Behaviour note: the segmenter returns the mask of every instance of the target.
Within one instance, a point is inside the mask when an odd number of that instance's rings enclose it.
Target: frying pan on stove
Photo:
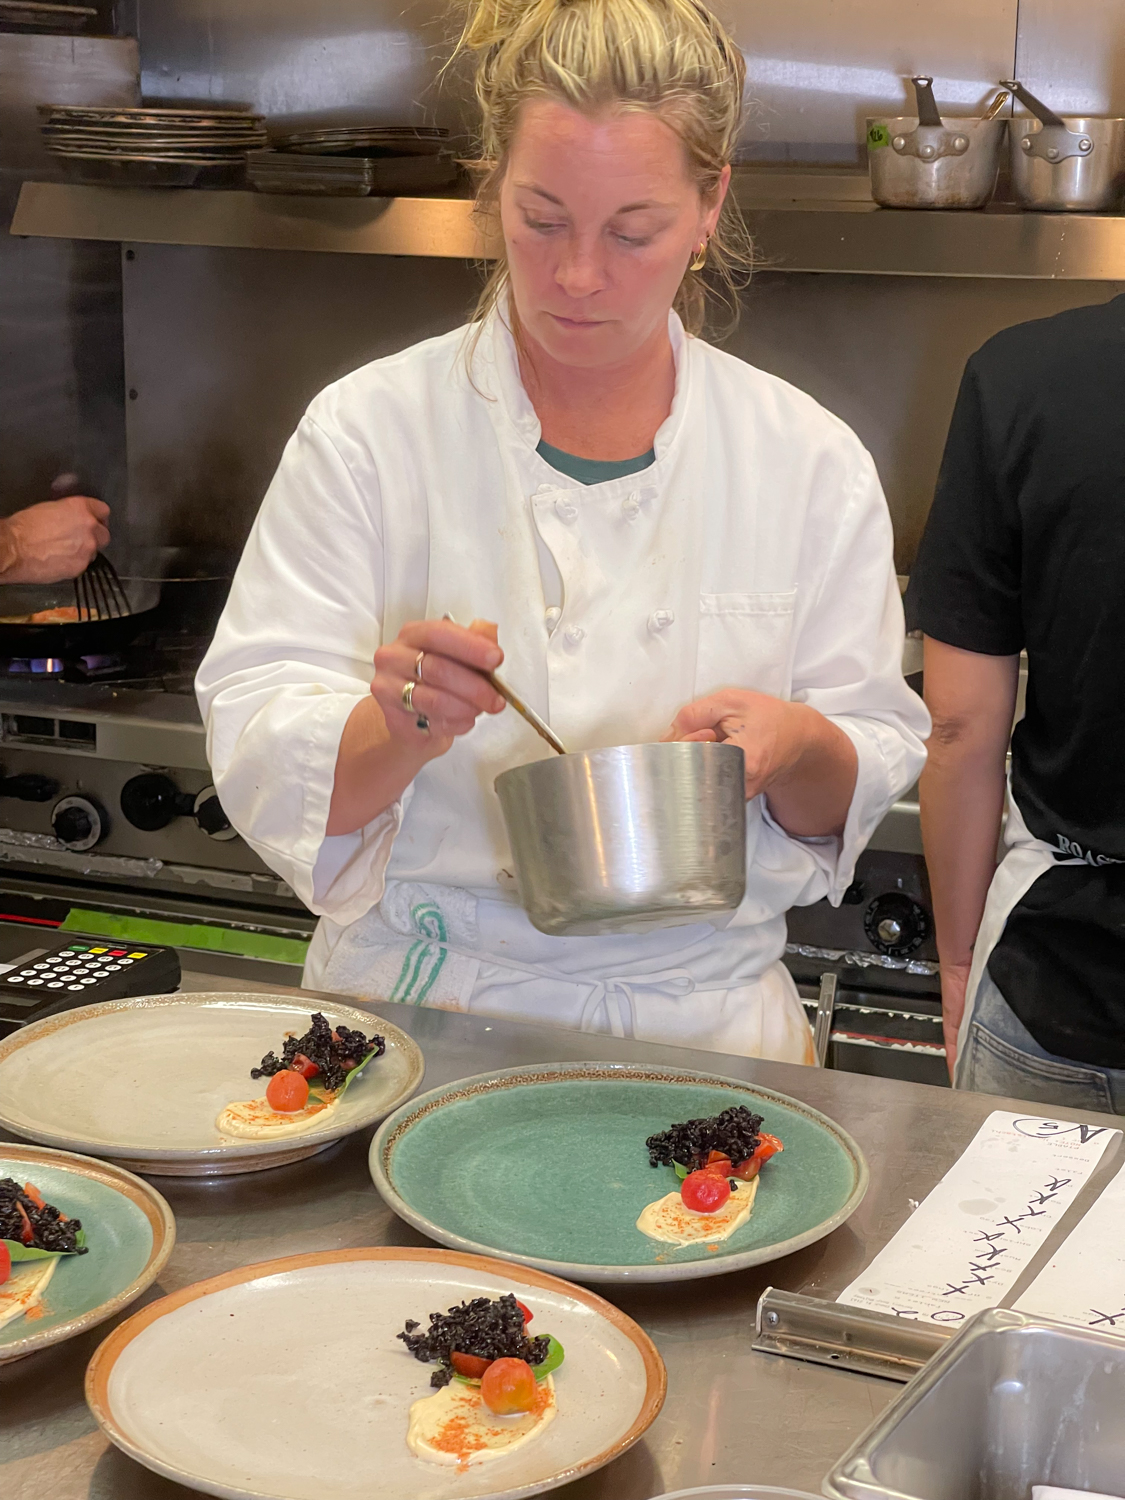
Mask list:
[[[25,615],[51,608],[75,606],[74,584],[66,582],[55,585],[0,585],[0,659],[38,659],[52,657],[71,660],[86,656],[110,654],[120,650],[137,635],[155,624],[161,587],[151,580],[122,580],[130,605],[130,612],[119,617],[81,621],[35,624],[12,622],[1,617]]]

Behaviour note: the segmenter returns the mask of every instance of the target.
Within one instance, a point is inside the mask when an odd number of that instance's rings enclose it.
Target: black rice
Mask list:
[[[40,1208],[13,1178],[0,1178],[0,1238],[23,1243],[25,1228],[24,1220],[18,1209],[22,1207],[32,1228],[31,1248],[57,1252],[86,1254],[86,1247],[77,1246],[77,1233],[83,1227],[78,1219],[63,1219],[58,1209],[48,1204]]]
[[[692,1120],[673,1125],[667,1130],[649,1137],[646,1142],[651,1166],[679,1164],[691,1170],[704,1166],[711,1151],[723,1152],[737,1166],[751,1156],[759,1143],[763,1117],[750,1111],[745,1105],[726,1109],[716,1117]]]
[[[326,1090],[335,1091],[341,1087],[350,1069],[344,1066],[348,1062],[357,1066],[372,1056],[380,1056],[386,1051],[384,1037],[377,1035],[367,1038],[359,1031],[340,1025],[333,1029],[322,1013],[314,1013],[311,1018],[311,1027],[301,1038],[290,1036],[284,1040],[281,1059],[272,1050],[264,1056],[260,1067],[252,1069],[250,1075],[253,1079],[271,1076],[292,1067],[297,1056],[304,1055],[320,1069],[318,1081]]]
[[[452,1379],[451,1355],[454,1351],[487,1359],[518,1358],[532,1365],[541,1364],[549,1354],[550,1340],[548,1336],[527,1337],[523,1317],[514,1294],[505,1294],[496,1299],[480,1297],[451,1308],[444,1314],[431,1312],[429,1329],[420,1333],[417,1320],[407,1320],[404,1331],[397,1335],[419,1362],[439,1361],[439,1367],[431,1374],[430,1385],[441,1388]]]

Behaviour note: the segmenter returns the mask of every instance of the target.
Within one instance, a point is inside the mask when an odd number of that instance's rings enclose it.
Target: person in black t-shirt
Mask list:
[[[925,697],[935,723],[921,789],[923,837],[933,893],[947,1044],[955,1085],[1055,1104],[1125,1113],[1125,295],[1106,303],[1005,330],[969,359],[957,401],[933,505],[907,595],[908,622],[925,633]],[[1004,860],[995,865],[1005,794],[1005,760],[1015,704],[1021,649],[1028,657],[1026,712],[1012,736],[1010,804]]]

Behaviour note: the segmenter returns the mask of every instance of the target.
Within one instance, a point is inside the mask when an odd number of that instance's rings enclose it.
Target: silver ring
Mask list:
[[[413,694],[414,690],[417,685],[416,681],[410,680],[405,683],[401,695],[401,699],[404,710],[413,713],[418,711],[414,709],[413,700]]]
[[[419,651],[416,658],[415,665],[415,677],[420,684],[423,680],[423,667],[424,651]]]

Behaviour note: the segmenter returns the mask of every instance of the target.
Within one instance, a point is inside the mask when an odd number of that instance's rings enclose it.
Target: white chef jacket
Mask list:
[[[304,976],[310,987],[556,1023],[733,1052],[809,1061],[809,1034],[792,982],[781,966],[787,908],[826,897],[838,904],[869,834],[922,767],[928,714],[901,676],[903,625],[888,513],[873,462],[850,429],[801,392],[669,324],[676,366],[676,393],[647,471],[586,487],[554,471],[536,451],[541,427],[521,382],[514,343],[502,313],[491,315],[473,351],[464,328],[364,366],[319,394],[289,442],[250,535],[223,615],[197,679],[215,785],[232,825],[320,918]],[[346,719],[369,690],[374,650],[409,621],[449,613],[461,622],[482,617],[497,622],[506,678],[574,749],[658,740],[684,703],[729,685],[811,704],[839,725],[857,749],[858,779],[842,838],[801,841],[784,833],[759,796],[747,804],[748,877],[745,899],[732,918],[640,934],[550,938],[534,929],[518,903],[494,778],[503,770],[551,753],[515,712],[486,717],[422,770],[400,801],[353,834],[325,836],[338,745]],[[562,581],[562,605],[546,600],[538,549],[547,549]]]

